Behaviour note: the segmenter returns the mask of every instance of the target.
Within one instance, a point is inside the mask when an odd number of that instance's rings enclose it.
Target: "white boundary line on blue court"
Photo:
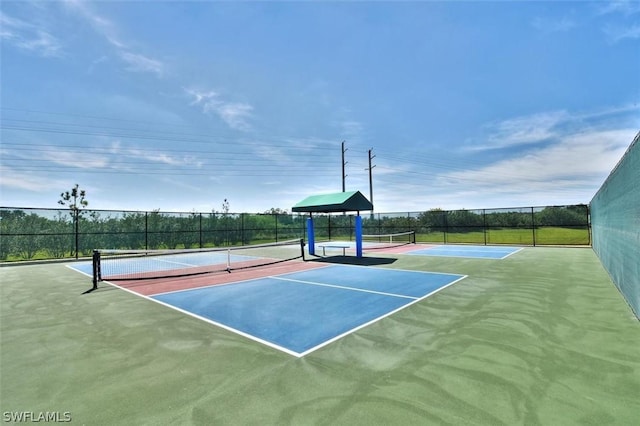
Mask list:
[[[468,277],[468,275],[423,271],[418,271],[401,269],[379,268],[381,270],[395,272],[412,272],[424,274],[433,274],[458,276],[459,278],[419,298],[407,296],[342,286],[282,278],[278,276],[261,277],[221,284],[215,284],[199,287],[154,294],[153,296],[147,296],[129,289],[107,281],[100,281],[115,288],[123,290],[131,294],[161,305],[223,329],[293,356],[301,358],[344,337],[379,321],[423,300],[440,291]],[[297,352],[226,325],[162,301],[158,300],[153,297],[160,295],[234,284],[259,280],[272,279],[295,282],[304,284],[338,288],[404,298],[411,299],[410,302],[369,321],[319,344],[303,352]],[[360,268],[371,268],[360,265],[336,265],[330,264],[325,267],[342,266]],[[66,266],[85,275],[89,275],[68,265]],[[292,274],[303,271],[288,272],[280,275]],[[317,269],[324,269],[323,266]]]
[[[153,297],[137,294],[152,301],[197,319],[201,320],[239,335],[249,339],[297,357],[301,356],[300,354],[284,347],[262,339],[258,337],[210,319],[159,300],[153,298]]]
[[[426,271],[406,269],[394,268],[385,268],[374,266],[351,264],[331,263],[327,266],[339,266],[353,268],[361,268],[370,269],[374,268],[382,271],[401,272],[408,272],[422,274],[452,275],[453,276],[461,276],[461,274],[453,273],[442,272],[432,271]]]
[[[425,299],[434,294],[464,279],[469,275],[465,275],[427,294],[393,310],[383,315],[373,319],[326,341],[301,353],[296,356],[303,357],[346,336],[366,327],[373,324],[406,308]],[[415,272],[425,272],[423,271],[412,271]],[[458,274],[448,274],[451,275],[460,275]]]
[[[194,267],[202,266],[196,264],[176,261],[167,259],[155,258],[157,259],[148,259],[154,261],[155,261],[161,264],[177,265],[181,266]]]
[[[281,351],[293,356],[298,357],[302,356],[299,353],[278,345],[242,331],[217,322],[194,313],[156,299],[151,296],[145,295],[142,294],[108,281],[100,281],[111,286],[147,300],[161,305],[187,315],[191,317],[208,323],[257,342]],[[240,281],[229,283],[206,286],[207,287],[212,287],[256,280],[265,278],[260,278]],[[72,267],[68,266],[72,269],[85,275],[87,274]],[[192,290],[199,289],[204,287],[199,287],[191,289]],[[190,289],[184,289],[179,291],[187,291]],[[172,293],[177,291],[175,291],[166,293]],[[165,293],[157,293],[160,294],[167,294]]]
[[[153,298],[152,296],[145,295],[105,280],[100,282],[110,285],[113,288],[125,291],[133,295],[161,305],[187,315],[191,317],[208,323],[257,342],[281,351],[296,357],[301,357],[299,353],[280,346],[233,328],[193,313],[191,312]],[[185,291],[217,286],[224,285],[234,284],[262,279],[267,277],[250,279],[221,284],[217,284],[189,289],[185,289],[157,294],[165,294]],[[75,268],[71,264],[65,265],[74,271],[91,278],[92,276],[80,270]]]
[[[524,247],[516,248],[511,252],[500,258],[494,257],[470,256],[459,255],[449,254],[436,254],[416,253],[419,252],[426,252],[431,249],[442,247],[454,247],[456,246],[442,245],[438,245],[430,248],[424,249],[420,249],[408,252],[403,254],[415,256],[439,257],[460,258],[468,259],[491,260],[502,260],[514,254],[524,250]],[[486,246],[472,246],[477,248],[488,247]],[[496,246],[487,246],[490,247],[498,247]],[[472,247],[470,246],[462,246],[465,247]],[[478,252],[482,252],[479,249]]]
[[[366,293],[370,293],[394,297],[411,299],[413,300],[417,299],[416,297],[383,292],[371,290],[362,289],[358,288],[324,283],[309,281],[293,279],[286,278],[275,276],[270,276],[266,278],[292,282],[303,284],[318,286],[357,291]]]
[[[190,288],[173,290],[159,293],[154,293],[153,296],[165,295],[166,294],[177,293],[200,289],[216,287],[239,284],[263,279],[277,277],[275,276],[263,276],[265,277],[250,278],[242,280],[223,283],[212,284],[206,285]],[[333,265],[328,264],[323,266],[311,269],[306,269],[298,271],[286,272],[276,276],[279,276],[312,270],[321,269],[332,266]]]

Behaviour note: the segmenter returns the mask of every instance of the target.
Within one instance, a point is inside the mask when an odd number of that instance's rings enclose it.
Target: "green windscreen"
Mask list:
[[[636,314],[640,319],[640,141],[640,131],[622,158],[598,191],[591,202],[592,244],[594,250],[612,279]]]

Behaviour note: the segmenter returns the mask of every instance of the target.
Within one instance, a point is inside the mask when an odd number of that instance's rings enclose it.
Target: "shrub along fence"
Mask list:
[[[129,249],[194,248],[252,244],[306,238],[306,217],[300,214],[198,213],[112,211],[108,210],[82,210],[77,216],[64,209],[48,209],[0,207],[0,261],[12,261],[38,259],[73,258],[88,256],[97,248]],[[559,206],[449,211],[434,209],[422,212],[362,214],[364,234],[383,234],[416,231],[416,242],[530,245],[590,245],[589,208],[585,205]],[[317,240],[354,239],[354,215],[335,214],[331,215],[313,215]]]

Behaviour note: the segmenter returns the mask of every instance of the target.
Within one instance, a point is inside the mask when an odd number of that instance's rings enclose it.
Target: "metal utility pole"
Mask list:
[[[348,149],[345,149],[345,141],[342,141],[342,150],[341,148],[342,156],[342,192],[346,192],[345,186],[346,176],[345,171],[345,167],[347,163],[346,161],[345,163],[345,153]]]
[[[370,199],[371,204],[373,204],[373,185],[372,174],[372,170],[375,166],[376,165],[372,165],[372,159],[375,158],[375,155],[372,155],[372,149],[368,149],[368,162],[369,166],[367,170],[368,170],[369,174]]]

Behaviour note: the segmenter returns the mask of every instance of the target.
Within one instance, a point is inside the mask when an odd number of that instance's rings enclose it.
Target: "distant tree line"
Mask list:
[[[545,207],[541,209],[532,208],[518,209],[510,209],[466,210],[444,211],[440,209],[434,209],[420,214],[417,218],[417,223],[424,232],[433,229],[440,230],[446,228],[450,231],[467,231],[474,228],[529,228],[547,226],[555,226],[566,227],[588,225],[588,207],[584,205],[572,205],[574,206],[551,207]]]
[[[63,211],[15,209],[0,209],[0,234],[2,238],[0,260],[14,259],[53,258],[73,257],[76,252],[81,256],[89,256],[94,249],[101,248],[126,249],[165,249],[209,247],[247,244],[301,238],[304,226],[300,217],[288,215],[212,213],[164,213],[157,210],[150,212],[129,212],[87,211],[78,217],[65,215]]]
[[[273,209],[261,214],[219,212],[205,213],[169,213],[156,210],[149,212],[126,212],[72,209],[30,209],[0,208],[0,260],[24,260],[46,258],[63,258],[90,255],[95,248],[129,249],[163,249],[213,247],[280,241],[306,237],[305,216],[290,214],[280,209]],[[534,229],[544,227],[553,227],[582,229],[588,234],[588,207],[584,205],[537,208],[445,211],[440,209],[418,212],[382,214],[362,214],[365,234],[381,234],[415,230],[419,236],[434,233],[456,233],[461,234],[500,229]],[[314,215],[316,239],[353,238],[355,218],[351,215]]]

